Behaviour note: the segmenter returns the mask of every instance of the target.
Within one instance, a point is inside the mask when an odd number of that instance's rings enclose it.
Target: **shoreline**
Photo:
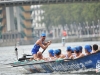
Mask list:
[[[29,40],[30,41],[20,40],[16,42],[15,40],[11,40],[2,42],[0,42],[0,47],[10,46],[21,45],[19,46],[26,45],[34,45],[34,44],[38,38],[37,39]],[[100,41],[100,37],[99,36],[97,37],[74,37],[70,36],[72,37],[66,37],[65,39],[65,43],[79,42],[83,42],[92,41]],[[56,39],[50,38],[47,37],[46,41],[51,40],[53,44],[54,43],[62,43],[62,38],[58,37],[60,38],[54,38]]]
[[[69,42],[65,42],[65,47],[67,44],[78,43],[85,43],[88,44],[86,43],[98,42],[93,44],[95,44],[99,43],[100,41],[100,40],[96,41],[95,40],[93,41],[79,41]],[[0,44],[0,47],[10,47],[14,47],[16,46],[14,45],[4,45],[4,44],[1,46]],[[17,47],[20,46],[26,46],[35,45],[33,44],[20,44],[22,45],[18,44],[20,45],[16,45]],[[61,44],[62,46],[63,47],[64,47],[62,43],[63,42],[52,42],[52,44]],[[99,45],[100,44],[98,44],[98,45]]]

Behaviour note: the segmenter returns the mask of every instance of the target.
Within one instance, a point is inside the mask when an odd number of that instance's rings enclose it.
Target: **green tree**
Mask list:
[[[44,5],[40,8],[42,9],[46,12],[43,14],[44,18],[45,19],[41,21],[44,22],[47,28],[47,30],[50,26],[54,25],[53,26],[61,25],[60,24],[64,27],[64,25],[68,24],[69,25],[75,22],[77,26],[80,22],[82,24],[84,22],[88,21],[89,25],[92,25],[92,22],[93,20],[96,25],[99,18],[99,21],[100,19],[99,15],[100,17],[100,9],[99,11],[100,7],[100,3],[74,3],[72,4],[61,4],[53,5],[55,4],[48,5]]]

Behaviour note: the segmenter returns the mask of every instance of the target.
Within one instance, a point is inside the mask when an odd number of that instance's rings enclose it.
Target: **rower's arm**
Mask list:
[[[51,41],[47,41],[49,42],[45,42],[42,44],[47,45],[49,43],[51,43]]]
[[[47,45],[48,42],[44,42],[43,45]]]
[[[40,47],[45,50],[50,44],[51,43],[47,43],[47,45],[43,45],[42,43],[39,43]]]
[[[76,60],[78,58],[84,57],[82,56],[86,56],[84,54],[80,54],[77,58],[76,56]]]

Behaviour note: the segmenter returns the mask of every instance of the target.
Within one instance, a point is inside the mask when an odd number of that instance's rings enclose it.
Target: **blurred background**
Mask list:
[[[91,46],[94,44],[98,44],[100,47],[100,4],[99,2],[100,0],[5,0],[0,0],[0,54],[0,75],[27,75],[27,74],[22,67],[16,68],[10,68],[3,64],[11,63],[17,61],[17,57],[22,57],[23,54],[31,54],[32,47],[36,40],[40,38],[41,33],[46,33],[47,36],[46,41],[50,40],[53,42],[52,43],[46,50],[43,54],[43,56],[48,56],[48,50],[51,49],[61,49],[64,54],[66,53],[66,47],[69,46],[74,47],[82,45],[83,49],[86,44],[90,44]],[[44,5],[30,5],[35,3],[37,1],[37,3],[40,1]],[[15,47],[18,48],[18,54],[16,57],[15,48]],[[43,51],[42,47],[39,51]],[[65,45],[62,46],[62,45],[63,41]],[[58,74],[52,74],[55,75],[60,75],[58,72]],[[61,75],[65,75],[66,74],[62,74],[61,72]],[[65,1],[67,2],[68,1],[68,3],[65,3]],[[35,2],[31,2],[31,1],[35,1]],[[53,4],[53,3],[57,3],[57,4]],[[42,75],[45,75],[43,74],[39,73]],[[34,75],[33,74],[30,74],[30,75]],[[48,3],[51,2],[51,4]],[[37,75],[38,74],[34,74],[35,75]],[[25,2],[20,2],[23,1]],[[25,6],[20,6],[23,5]],[[89,74],[84,74],[87,75]]]
[[[67,4],[60,4],[54,5],[56,4],[44,5],[34,5],[22,6],[4,7],[0,7],[0,46],[11,46],[16,44],[25,45],[29,45],[34,44],[36,40],[40,38],[41,33],[45,32],[47,36],[46,40],[52,40],[53,43],[61,43],[63,37],[64,37],[66,42],[71,42],[88,41],[99,41],[100,39],[100,3],[71,3]]]

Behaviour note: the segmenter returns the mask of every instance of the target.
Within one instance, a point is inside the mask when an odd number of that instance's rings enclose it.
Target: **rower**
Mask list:
[[[43,60],[43,57],[42,52],[38,51],[37,54],[37,59],[35,60]]]
[[[98,45],[96,44],[95,43],[92,47],[92,53],[96,53],[98,50]]]
[[[84,56],[83,55],[81,52],[83,50],[80,50],[79,46],[73,48],[71,49],[75,52],[73,53],[72,54],[70,58],[72,59],[76,59]]]
[[[54,58],[54,51],[55,50],[51,49],[47,52],[49,53],[49,57],[47,59],[48,61],[52,61]]]
[[[78,58],[78,57],[80,54],[79,47],[75,47],[74,54],[75,52],[75,56],[74,59]]]
[[[85,56],[86,55],[82,53],[82,48],[83,50],[82,46],[78,46],[79,51],[79,55],[75,57],[78,58]]]
[[[81,50],[83,49],[82,46],[78,46],[79,48],[80,53],[84,52]]]
[[[33,48],[32,47],[32,51],[31,51],[34,59],[37,59],[37,52],[39,51],[40,47],[44,50],[51,44],[51,41],[45,42],[44,43],[46,36],[46,35],[47,34],[43,33],[42,32],[41,37],[39,40],[37,40]]]
[[[58,49],[60,54],[60,58],[64,58],[65,56],[66,55],[62,54],[62,50],[60,49]]]
[[[71,56],[73,51],[72,50],[72,49],[69,45],[66,49],[67,54],[66,54],[64,59],[70,59]]]
[[[89,45],[85,45],[85,51],[86,55],[90,55],[92,50],[91,51],[91,46]]]
[[[55,49],[57,50],[54,50],[54,54],[55,60],[61,58],[60,54],[61,54],[60,50],[59,49]]]

